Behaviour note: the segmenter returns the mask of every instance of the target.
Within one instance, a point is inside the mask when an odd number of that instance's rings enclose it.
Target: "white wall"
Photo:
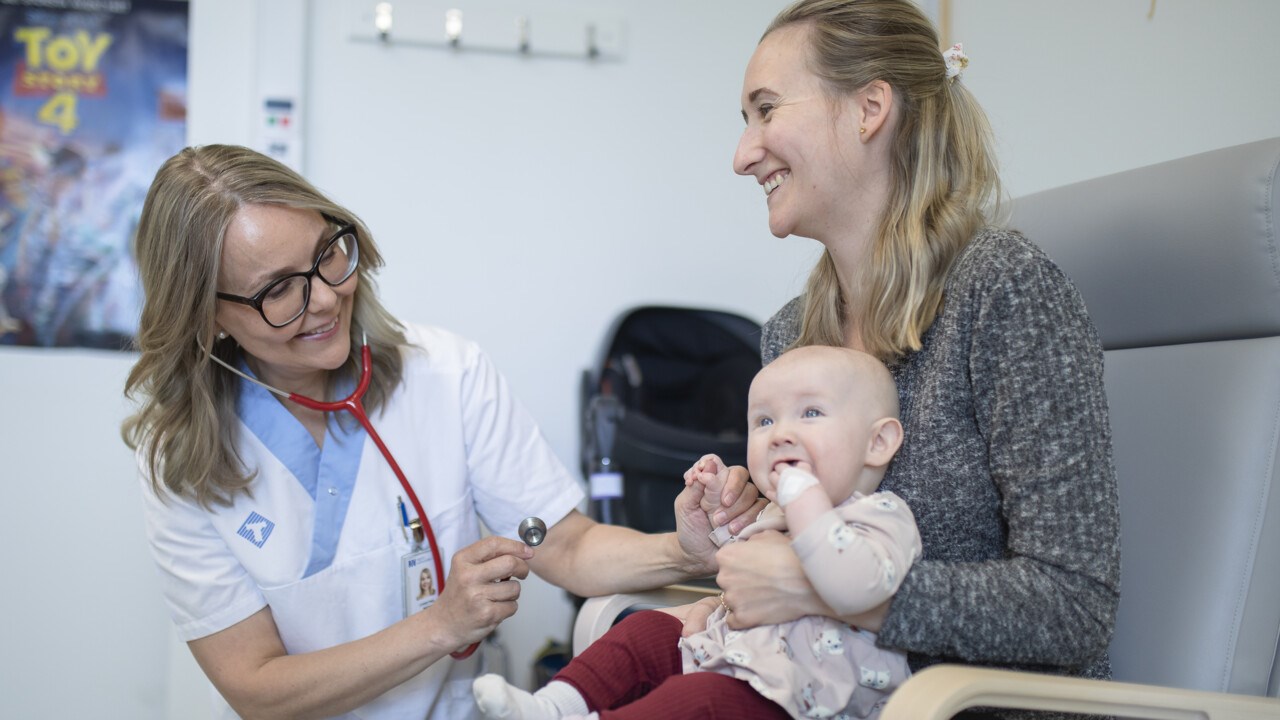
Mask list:
[[[193,0],[189,136],[192,143],[255,142],[259,91],[274,91],[278,68],[300,60],[277,55],[303,32],[304,169],[315,182],[369,221],[389,261],[381,286],[389,306],[407,320],[442,324],[478,340],[495,358],[566,464],[576,470],[578,373],[592,360],[609,322],[626,307],[649,302],[720,307],[761,320],[796,291],[814,252],[809,241],[769,237],[760,188],[730,172],[730,158],[741,124],[737,105],[742,69],[759,33],[783,0],[595,0],[485,0],[490,15],[523,8],[537,27],[590,12],[621,20],[626,32],[624,61],[598,66],[348,42],[354,0],[270,0]],[[204,680],[169,628],[142,538],[133,466],[117,435],[129,355],[3,348],[0,354],[0,447],[8,496],[0,506],[1,555],[9,577],[0,606],[0,717],[207,718]],[[1265,70],[1280,66],[1280,4],[1262,0],[1158,0],[1154,20],[1146,20],[1150,0],[953,0],[952,29],[974,59],[965,80],[992,114],[1009,188],[1014,195],[1280,133],[1280,93],[1265,89]],[[520,615],[501,630],[518,679],[547,635],[566,633],[570,614],[559,590],[529,582]],[[282,25],[279,14],[309,10]],[[269,41],[278,32],[290,34],[282,45]]]
[[[962,41],[972,60],[964,80],[984,104],[994,125],[1007,186],[1014,197],[1064,184],[1218,148],[1280,135],[1280,97],[1270,73],[1280,62],[1276,31],[1280,26],[1280,4],[1269,0],[1154,0],[1154,16],[1148,19],[1153,0],[953,0],[951,41]]]
[[[4,499],[0,503],[0,560],[5,578],[0,610],[0,717],[49,718],[72,716],[157,718],[167,695],[169,630],[140,524],[138,485],[131,454],[119,439],[119,423],[126,410],[121,391],[132,357],[99,351],[6,349],[0,355],[0,431]]]

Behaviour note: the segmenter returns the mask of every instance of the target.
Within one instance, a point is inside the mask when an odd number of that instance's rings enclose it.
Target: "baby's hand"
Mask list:
[[[821,486],[819,481],[811,472],[805,463],[805,467],[794,466],[786,468],[780,473],[777,486],[769,498],[784,509],[803,494],[815,488],[821,493]]]
[[[697,477],[704,473],[708,473],[715,475],[726,471],[723,461],[716,454],[707,454],[694,463],[692,467],[684,473],[684,478],[686,486],[691,485]]]
[[[708,454],[699,459],[684,475],[686,486],[697,484],[703,487],[704,495],[703,508],[708,510],[708,521],[713,529],[710,538],[719,547],[729,540],[731,536],[727,527],[718,525],[713,516],[721,510],[722,494],[729,479],[729,469],[716,454]]]
[[[709,454],[702,456],[684,475],[686,487],[696,483],[703,485],[706,501],[703,506],[720,507],[721,494],[729,478],[728,469],[720,458],[714,454]]]

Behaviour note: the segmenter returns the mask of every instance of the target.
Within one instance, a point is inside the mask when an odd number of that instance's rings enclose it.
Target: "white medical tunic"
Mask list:
[[[164,594],[181,639],[188,642],[226,629],[269,605],[287,652],[297,655],[366,637],[404,618],[400,557],[410,550],[396,502],[405,493],[381,453],[358,424],[344,420],[343,427],[330,426],[322,449],[270,392],[243,381],[238,410],[240,423],[237,447],[248,468],[258,472],[247,493],[238,493],[232,506],[205,510],[191,500],[155,494],[143,468],[143,489],[147,534],[160,572]],[[513,538],[521,519],[535,514],[552,526],[579,505],[583,489],[556,458],[527,411],[519,403],[487,357],[471,342],[440,329],[410,326],[404,349],[404,382],[371,420],[419,497],[436,535],[447,577],[452,554],[481,538],[481,521],[493,532]],[[418,675],[342,718],[463,718],[477,715],[469,686],[478,669],[479,652],[466,660],[442,659]],[[222,717],[236,717],[219,697]]]

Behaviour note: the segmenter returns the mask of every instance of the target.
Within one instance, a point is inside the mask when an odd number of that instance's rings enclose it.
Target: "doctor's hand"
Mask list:
[[[750,477],[746,468],[741,466],[720,467],[714,470],[714,485],[719,487],[716,493],[709,484],[701,502],[701,507],[708,515],[714,528],[726,524],[730,534],[736,535],[753,522],[769,501],[760,495],[757,487],[750,482]],[[712,455],[708,457],[720,462],[718,457]]]
[[[490,536],[454,553],[445,587],[438,600],[429,610],[435,614],[440,628],[452,636],[445,639],[452,650],[459,650],[486,637],[504,620],[516,613],[520,587],[518,580],[526,578],[529,572],[527,560],[533,557],[533,549],[520,542],[497,536]]]
[[[748,482],[749,477],[744,467],[729,467],[727,479],[719,490],[718,497],[708,497],[707,486],[697,480],[698,464],[687,473],[687,485],[674,502],[678,538],[681,549],[693,564],[689,571],[696,576],[713,574],[717,568],[715,556],[717,548],[708,536],[716,526],[727,524],[731,532],[735,533],[752,522],[765,503],[754,486]]]

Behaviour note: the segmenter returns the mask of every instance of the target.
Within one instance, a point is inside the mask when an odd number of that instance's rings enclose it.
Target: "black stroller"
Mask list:
[[[717,453],[730,465],[746,465],[746,407],[749,384],[760,367],[760,324],[729,312],[701,309],[650,306],[632,309],[620,315],[611,329],[595,367],[584,372],[581,398],[583,471],[591,486],[591,515],[599,521],[624,525],[646,532],[663,532],[675,529],[673,501],[683,488],[683,474],[702,454]]]

